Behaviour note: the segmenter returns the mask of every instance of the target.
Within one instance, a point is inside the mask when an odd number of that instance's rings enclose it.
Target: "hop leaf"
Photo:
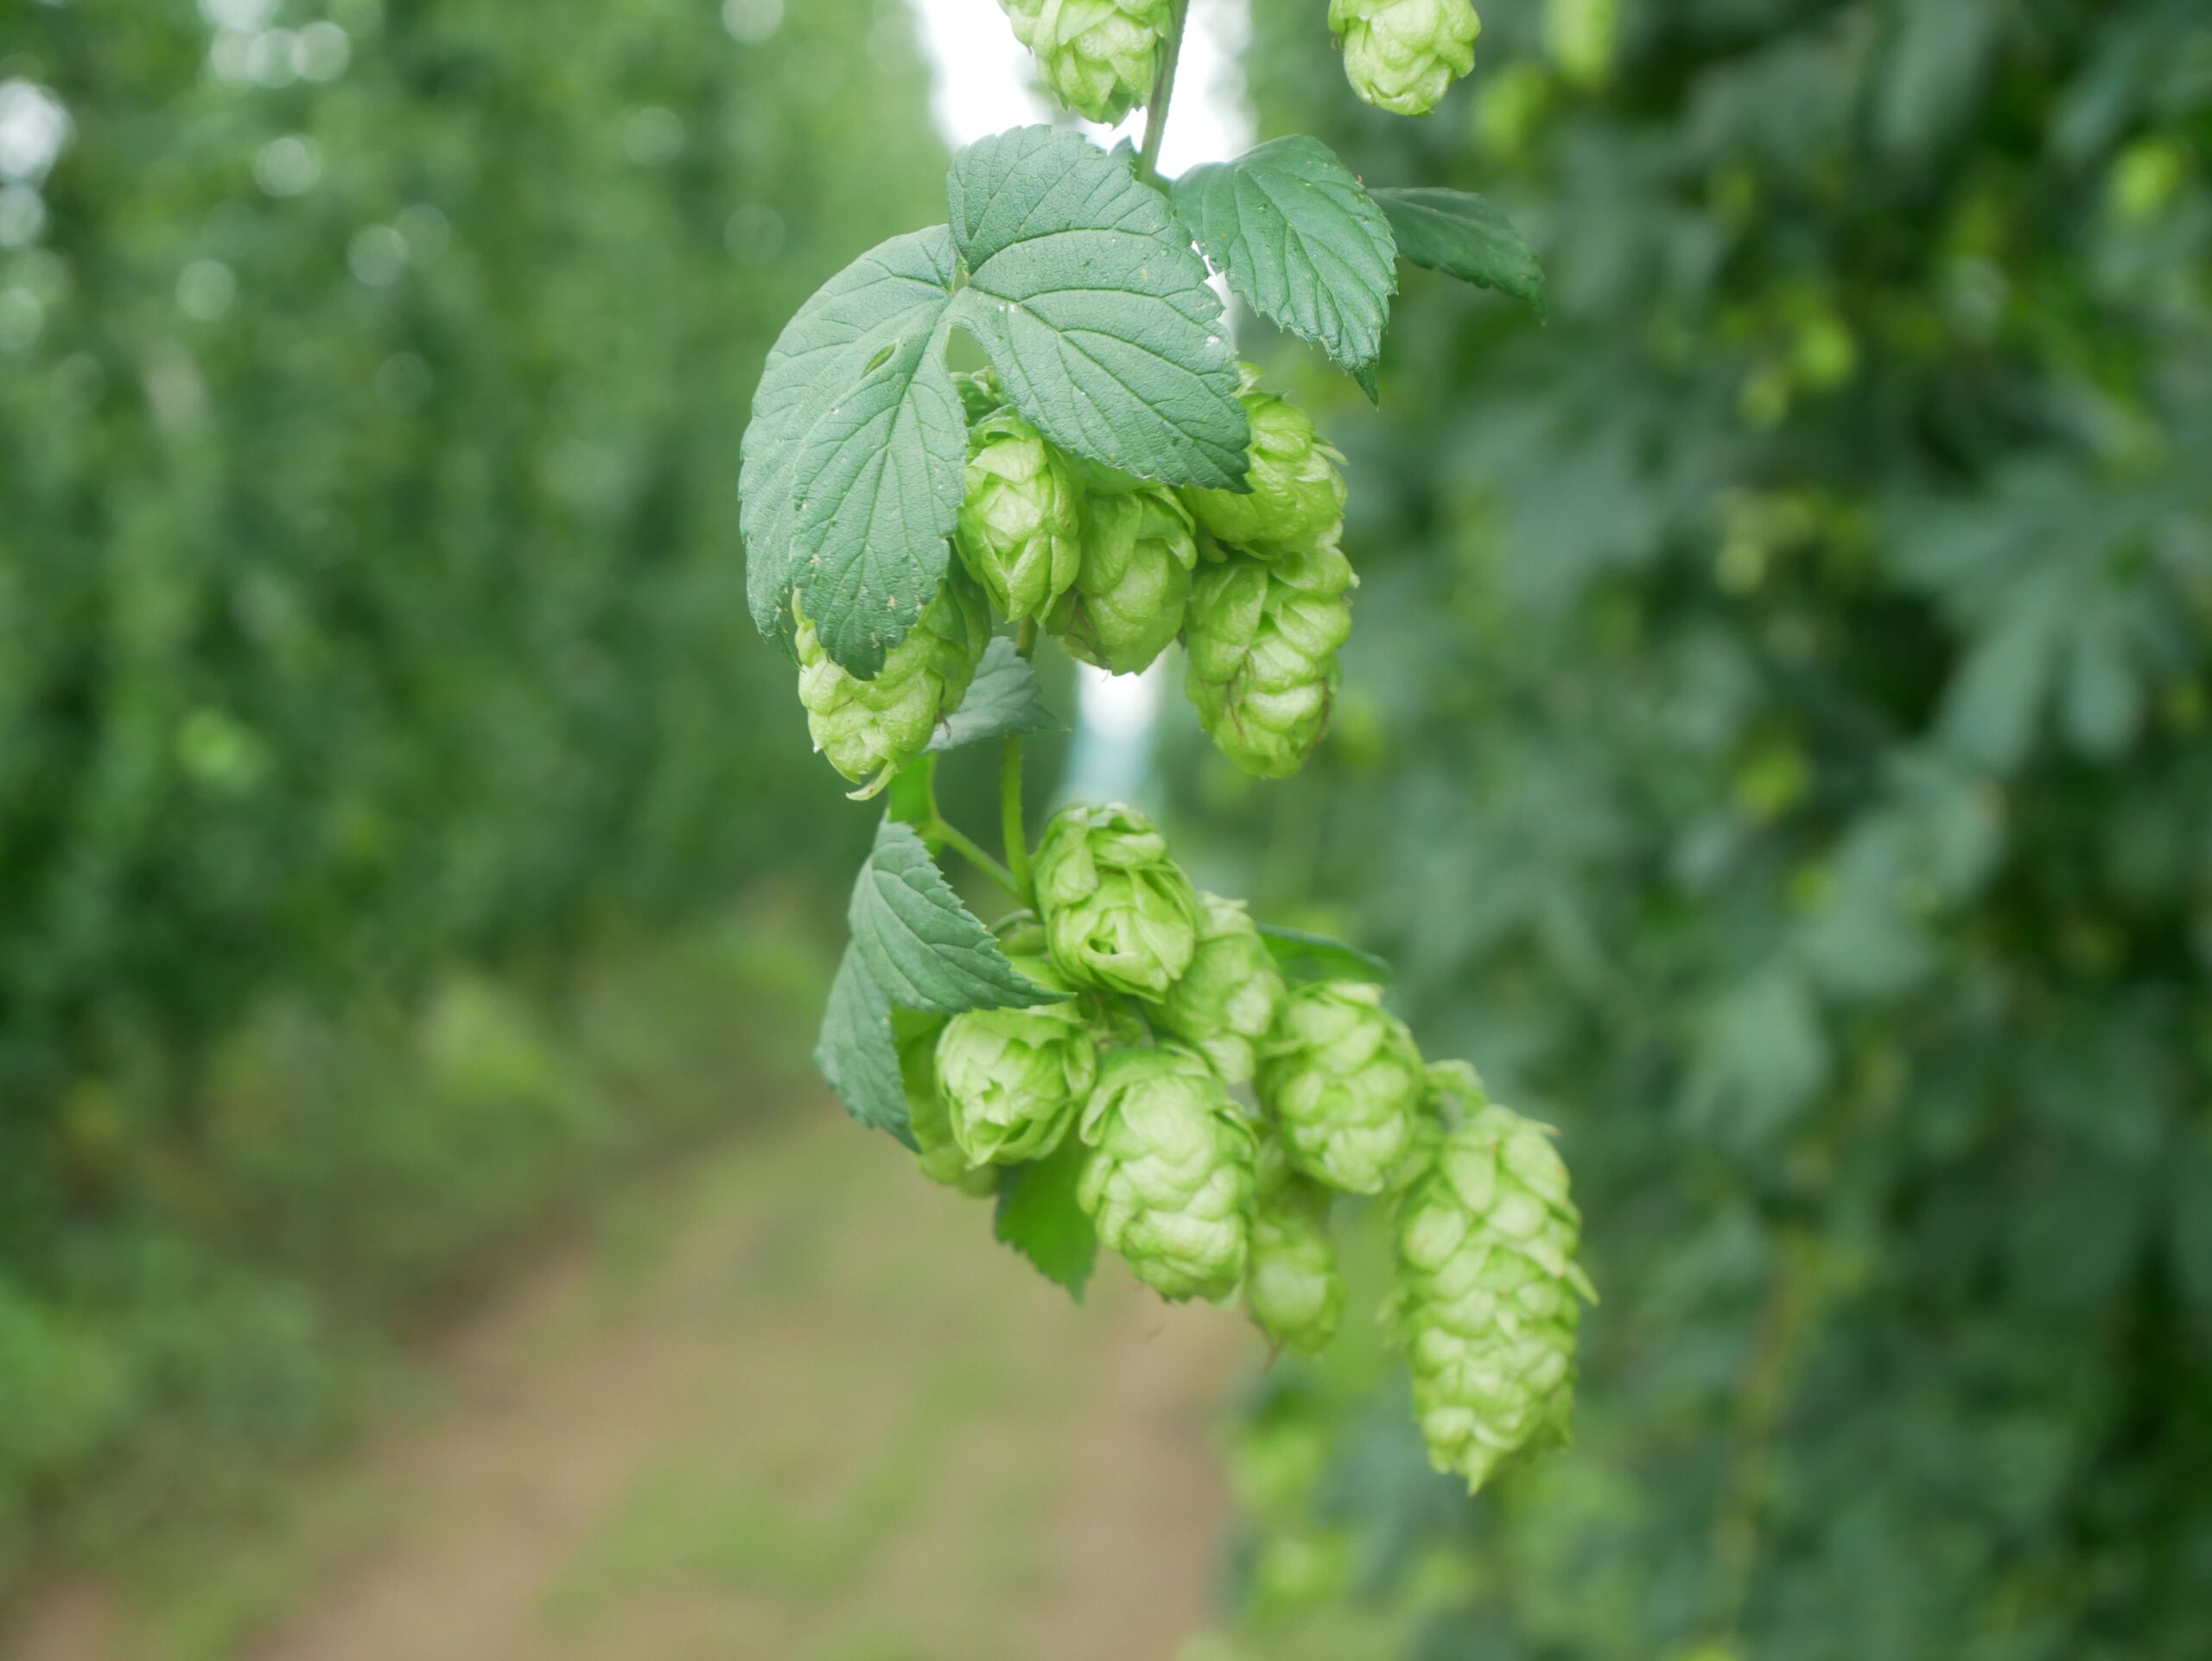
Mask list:
[[[1329,26],[1341,38],[1346,75],[1362,99],[1395,114],[1424,115],[1433,109],[1453,80],[1471,71],[1480,22],[1469,0],[1331,0]]]
[[[930,1180],[977,1198],[993,1193],[1000,1175],[995,1169],[973,1168],[952,1136],[947,1104],[938,1087],[935,1062],[936,1047],[948,1020],[944,1016],[893,1008],[892,1016],[900,1075],[906,1099],[918,1166]]]
[[[1201,916],[1196,891],[1167,854],[1165,839],[1145,816],[1127,805],[1075,805],[1064,809],[1050,822],[1039,843],[1033,869],[1052,963],[1073,982],[1158,1001],[1189,967],[1197,947]]]
[[[1344,1297],[1335,1246],[1328,1231],[1329,1197],[1322,1188],[1291,1168],[1280,1144],[1269,1140],[1261,1150],[1245,1287],[1246,1304],[1252,1317],[1274,1344],[1306,1354],[1319,1353],[1333,1338],[1341,1319]]]
[[[1104,1243],[1121,1252],[1138,1277],[1172,1301],[1202,1296],[1217,1302],[1233,1293],[1245,1270],[1256,1140],[1251,1126],[1233,1107],[1219,1079],[1202,1058],[1186,1050],[1165,1048],[1109,1052],[1079,1123],[1080,1136],[1091,1151],[1078,1181],[1077,1197]]]
[[[1204,1053],[1227,1084],[1249,1082],[1255,1071],[1257,1046],[1271,1031],[1285,990],[1284,980],[1271,952],[1241,904],[1200,893],[1201,922],[1192,960],[1163,998],[1156,1018],[1163,1028]]]
[[[954,710],[964,696],[989,634],[988,615],[981,592],[962,573],[950,574],[918,623],[887,656],[875,678],[863,681],[831,660],[797,601],[799,693],[815,747],[849,780],[866,783],[857,795],[871,796],[884,787],[899,767],[926,748],[938,722]]]
[[[981,421],[972,431],[956,544],[963,563],[1001,614],[1014,620],[1042,614],[1075,578],[1081,550],[1080,494],[1067,460],[1012,410],[1001,409]]]
[[[1433,1465],[1466,1478],[1471,1492],[1516,1453],[1566,1441],[1568,1435],[1580,1302],[1596,1295],[1575,1259],[1580,1225],[1565,1170],[1546,1128],[1495,1104],[1485,1106],[1442,1142],[1431,1169],[1408,1193],[1398,1218],[1395,1282],[1387,1314],[1395,1340],[1408,1350],[1417,1416]]]
[[[1249,364],[1241,366],[1243,381],[1239,395],[1251,427],[1249,493],[1192,487],[1181,493],[1200,526],[1214,537],[1262,558],[1312,547],[1332,536],[1341,525],[1347,490],[1338,468],[1344,456],[1319,438],[1308,413],[1285,398],[1258,388],[1258,371]]]
[[[1344,1191],[1370,1194],[1383,1192],[1405,1174],[1404,1162],[1417,1137],[1417,1112],[1427,1081],[1418,1050],[1403,1024],[1381,1008],[1382,988],[1363,983],[1313,983],[1291,987],[1257,1071],[1257,1093],[1276,1117],[1293,1165],[1319,1181]]]
[[[1096,1078],[1096,1049],[1088,1020],[1079,1002],[1071,1000],[1030,1008],[975,1009],[951,1016],[936,1046],[935,1073],[949,1113],[950,1136],[969,1165],[1012,1163],[1046,1157],[1061,1142]],[[1051,990],[1069,990],[1048,961],[1017,956],[1013,963],[1029,980]]]
[[[1171,25],[1169,0],[1041,0],[1024,41],[1038,56],[1046,85],[1061,102],[1089,120],[1112,125],[1149,97],[1159,70],[1162,41]],[[1018,37],[1023,26],[1011,4],[1007,10]]]
[[[1047,624],[1071,654],[1116,674],[1139,672],[1151,664],[1179,633],[1198,555],[1192,518],[1173,490],[1141,483],[1133,491],[1091,495],[1085,506],[1078,563],[1073,582],[1050,612]]]
[[[1284,777],[1300,767],[1325,733],[1340,673],[1338,653],[1351,628],[1348,591],[1357,583],[1349,563],[1332,540],[1268,563],[1236,554],[1201,570],[1194,582],[1184,628],[1187,658],[1185,689],[1206,731],[1228,758],[1243,770],[1264,777]]]

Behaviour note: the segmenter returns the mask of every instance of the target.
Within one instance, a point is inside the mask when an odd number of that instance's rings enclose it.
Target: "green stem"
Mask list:
[[[1001,769],[1001,827],[1004,850],[1018,899],[1033,908],[1036,902],[1024,820],[1022,755],[1020,738],[1013,735],[1005,741]]]
[[[939,818],[931,826],[929,833],[942,839],[947,846],[967,860],[984,875],[1019,900],[1023,898],[1023,889],[1007,869],[951,824]]]
[[[1147,105],[1147,118],[1137,169],[1138,179],[1155,184],[1159,181],[1157,164],[1162,143],[1185,27],[1188,0],[1171,0],[1169,28],[1165,37],[1159,71]]]

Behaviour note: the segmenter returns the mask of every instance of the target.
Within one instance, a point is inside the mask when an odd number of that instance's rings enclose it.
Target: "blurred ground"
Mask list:
[[[5,1661],[1166,1661],[1202,1619],[1225,1500],[1207,1432],[1230,1371],[1250,1351],[1238,1323],[1217,1310],[1171,1310],[1123,1278],[1102,1282],[1080,1311],[990,1238],[988,1209],[926,1185],[891,1149],[824,1110],[754,1134],[613,1206],[590,1239],[520,1275],[433,1357],[439,1400],[347,1469],[315,1475],[281,1517],[241,1537],[188,1547],[128,1595],[94,1587],[63,1590],[0,1645]]]

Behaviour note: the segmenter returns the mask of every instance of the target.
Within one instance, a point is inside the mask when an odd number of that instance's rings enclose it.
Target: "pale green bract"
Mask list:
[[[1061,102],[1089,120],[1111,125],[1149,97],[1159,72],[1163,40],[1172,22],[1170,0],[1041,0],[1025,37],[1020,22],[1014,21],[1015,34],[1036,54],[1046,86]]]
[[[971,430],[957,544],[963,563],[1000,613],[1012,621],[1041,614],[1074,580],[1081,551],[1082,497],[1068,463],[1034,427],[1008,409],[988,416]]]
[[[1314,1179],[1346,1192],[1371,1194],[1385,1192],[1403,1174],[1405,1157],[1414,1143],[1426,1077],[1417,1048],[1403,1024],[1381,1007],[1382,988],[1363,983],[1314,983],[1291,986],[1260,1064],[1255,1083],[1260,1098],[1274,1114],[1294,1165]]]
[[[1433,1464],[1478,1488],[1502,1462],[1521,1452],[1565,1441],[1568,1435],[1580,1303],[1596,1295],[1575,1258],[1580,1225],[1566,1173],[1546,1127],[1490,1104],[1444,1140],[1429,1170],[1406,1195],[1398,1218],[1396,1282],[1387,1313],[1395,1338],[1407,1351],[1417,1416]]]
[[[994,1169],[973,1167],[953,1137],[948,1105],[938,1085],[935,1049],[948,1021],[945,1016],[893,1009],[892,1017],[900,1076],[906,1100],[917,1165],[929,1180],[977,1198],[995,1192],[1000,1174]]]
[[[936,1079],[947,1106],[951,1136],[969,1165],[1002,1164],[1043,1158],[1060,1143],[1095,1081],[1097,1055],[1088,1019],[1080,1003],[1071,1000],[1028,1008],[969,1010],[951,1017],[936,1044]],[[1027,980],[1051,990],[1069,990],[1047,960],[1018,955],[1010,960]]]
[[[1256,1139],[1251,1124],[1236,1111],[1219,1079],[1203,1058],[1185,1050],[1162,1048],[1109,1052],[1078,1125],[1090,1152],[1079,1179],[1077,1199],[1095,1223],[1101,1241],[1121,1253],[1137,1277],[1173,1301],[1198,1296],[1217,1301],[1233,1294],[1245,1270]]]
[[[1247,1083],[1254,1075],[1257,1047],[1271,1032],[1286,986],[1274,958],[1242,904],[1201,892],[1201,928],[1189,968],[1171,985],[1156,1014],[1158,1024],[1205,1055],[1228,1084]]]
[[[1280,1144],[1269,1140],[1261,1149],[1245,1284],[1246,1304],[1253,1319],[1276,1346],[1306,1354],[1319,1353],[1333,1339],[1341,1320],[1344,1295],[1335,1247],[1329,1232],[1329,1194],[1291,1168]]]
[[[1187,652],[1185,689],[1205,730],[1225,756],[1243,770],[1262,777],[1281,777],[1299,770],[1325,734],[1340,675],[1338,652],[1351,630],[1349,592],[1357,581],[1334,539],[1268,562],[1237,554],[1204,567],[1195,577],[1183,634]]]
[[[1189,967],[1197,947],[1201,917],[1196,891],[1167,853],[1165,838],[1145,816],[1128,805],[1070,805],[1053,817],[1040,840],[1033,868],[1052,960],[1074,983],[1154,1000],[1160,999]]]
[[[880,792],[899,767],[927,748],[938,722],[950,716],[964,696],[989,635],[989,620],[981,591],[964,575],[954,573],[941,585],[937,599],[884,661],[874,678],[863,680],[839,665],[820,645],[814,626],[803,609],[798,611],[798,689],[814,745],[844,777],[863,786],[855,794],[866,798]]]
[[[1453,80],[1471,70],[1480,22],[1469,0],[1331,0],[1328,25],[1341,39],[1346,74],[1356,92],[1366,102],[1402,116],[1428,114]]]
[[[1091,496],[1085,509],[1079,563],[1073,581],[1047,617],[1047,626],[1071,654],[1116,674],[1135,673],[1148,666],[1177,636],[1198,556],[1192,515],[1173,491],[1145,484],[1130,492]]]
[[[1252,430],[1249,493],[1190,488],[1181,493],[1200,526],[1212,536],[1262,559],[1311,549],[1340,530],[1346,498],[1339,452],[1319,438],[1310,415],[1286,398],[1260,388],[1258,369],[1244,364],[1239,396]]]

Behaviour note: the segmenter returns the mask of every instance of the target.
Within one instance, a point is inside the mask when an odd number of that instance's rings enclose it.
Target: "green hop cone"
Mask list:
[[[952,1015],[936,1047],[936,1078],[948,1108],[951,1136],[970,1165],[1011,1163],[1045,1157],[1062,1142],[1096,1077],[1096,1051],[1090,1022],[1079,1002],[1070,1000],[1025,1008],[974,1009]],[[1040,987],[1061,992],[1071,989],[1042,958],[1014,957],[1014,966]]]
[[[1236,554],[1202,569],[1194,581],[1183,631],[1187,656],[1185,690],[1211,738],[1235,766],[1260,777],[1284,777],[1300,769],[1325,734],[1340,674],[1338,652],[1351,630],[1349,592],[1357,580],[1333,539],[1266,563]]]
[[[952,713],[964,697],[989,634],[988,613],[980,589],[956,568],[908,634],[890,652],[876,678],[865,681],[840,667],[820,645],[814,629],[795,601],[800,665],[799,693],[815,747],[849,780],[866,783],[856,797],[872,796],[881,790],[899,767],[925,749],[938,721]]]
[[[1342,1316],[1344,1295],[1335,1246],[1329,1231],[1329,1197],[1325,1191],[1290,1168],[1280,1145],[1269,1141],[1261,1150],[1245,1287],[1247,1307],[1255,1321],[1276,1346],[1306,1354],[1318,1354],[1335,1335]]]
[[[1219,1302],[1235,1290],[1245,1270],[1256,1139],[1252,1126],[1233,1106],[1221,1081],[1203,1058],[1179,1048],[1110,1051],[1101,1065],[1097,1083],[1082,1114],[1078,1132],[1090,1151],[1078,1180],[1077,1198],[1103,1243],[1122,1254],[1137,1276],[1171,1301],[1198,1296]]]
[[[1487,1104],[1487,1094],[1473,1066],[1461,1060],[1430,1063],[1426,1068],[1424,1085],[1415,1115],[1414,1136],[1389,1186],[1394,1190],[1405,1188],[1429,1168],[1444,1139]]]
[[[1596,1295],[1575,1259],[1580,1225],[1566,1171],[1546,1128],[1497,1105],[1487,1105],[1442,1142],[1431,1170],[1408,1192],[1398,1217],[1395,1282],[1386,1313],[1395,1339],[1408,1352],[1417,1416],[1433,1465],[1466,1478],[1471,1492],[1515,1453],[1565,1441],[1568,1434],[1580,1301]]]
[[[1406,1174],[1405,1161],[1418,1136],[1417,1116],[1427,1079],[1418,1050],[1403,1024],[1381,1007],[1381,987],[1327,981],[1290,987],[1259,1066],[1255,1086],[1262,1099],[1275,1116],[1293,1164],[1312,1178],[1346,1192],[1371,1194],[1387,1191]]]
[[[1145,816],[1127,805],[1070,805],[1053,817],[1039,842],[1033,869],[1052,961],[1073,983],[1158,1001],[1189,968],[1197,947],[1202,917],[1197,892],[1167,853],[1165,839]]]
[[[1047,626],[1071,653],[1114,674],[1135,673],[1150,665],[1179,631],[1198,555],[1193,521],[1173,491],[1147,484],[1134,491],[1092,495],[1084,505],[1079,560],[1073,582],[1049,612]]]
[[[1088,120],[1114,124],[1150,96],[1159,70],[1163,41],[1171,26],[1170,0],[1041,0],[1024,41],[1038,57],[1045,82],[1060,101]],[[1010,4],[1007,10],[1018,37],[1024,28]]]
[[[993,1193],[999,1184],[997,1170],[973,1168],[952,1136],[948,1107],[938,1085],[935,1060],[937,1044],[947,1018],[893,1007],[892,1016],[895,1044],[919,1169],[932,1181],[977,1198]]]
[[[1168,990],[1157,1014],[1160,1025],[1205,1055],[1227,1084],[1241,1084],[1254,1077],[1257,1047],[1271,1030],[1286,988],[1276,962],[1241,904],[1200,892],[1201,920],[1196,949],[1189,966]]]
[[[1480,21],[1468,0],[1330,0],[1329,27],[1341,39],[1346,74],[1357,93],[1368,103],[1400,115],[1428,114],[1453,80],[1471,71]]]
[[[1081,553],[1081,496],[1067,461],[1030,425],[1009,409],[1001,409],[971,430],[957,543],[962,561],[1001,613],[1014,621],[1041,614],[1075,580]]]
[[[1287,399],[1258,388],[1258,371],[1245,364],[1240,397],[1251,426],[1249,493],[1188,487],[1180,494],[1205,532],[1260,557],[1274,557],[1287,550],[1312,547],[1340,526],[1347,493],[1338,467],[1343,455],[1319,439],[1309,415]]]

